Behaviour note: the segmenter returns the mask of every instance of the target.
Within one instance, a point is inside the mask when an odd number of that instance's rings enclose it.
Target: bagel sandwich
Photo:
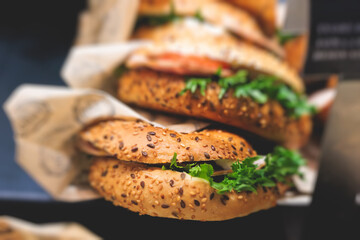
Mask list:
[[[211,221],[220,221],[244,216],[257,211],[274,207],[277,199],[281,198],[292,185],[290,178],[294,175],[301,175],[297,168],[305,163],[299,154],[278,146],[273,153],[266,156],[258,156],[256,152],[245,139],[237,135],[219,130],[206,130],[189,133],[181,133],[159,127],[155,127],[148,123],[138,120],[110,119],[103,119],[84,128],[78,135],[78,146],[80,150],[94,156],[94,160],[90,168],[89,175],[90,185],[98,191],[100,195],[114,204],[139,213],[153,216],[188,220]]]
[[[180,36],[167,41],[160,41],[134,51],[128,58],[125,64],[126,68],[119,77],[118,84],[118,96],[121,101],[143,107],[177,114],[212,120],[240,128],[277,142],[289,148],[298,148],[304,145],[307,141],[312,129],[311,115],[315,112],[314,108],[307,103],[302,80],[288,65],[267,52],[245,43],[240,44],[232,39],[214,33],[210,38],[204,34],[200,34],[192,38]]]
[[[241,8],[236,7],[228,2],[211,0],[181,1],[159,1],[156,3],[149,4],[147,0],[140,1],[138,20],[133,38],[140,39],[145,39],[156,40],[160,35],[164,38],[169,37],[173,34],[186,34],[181,27],[182,23],[177,23],[182,21],[186,18],[192,18],[194,21],[203,22],[225,29],[227,34],[231,34],[238,39],[242,41],[248,42],[277,55],[282,58],[284,57],[284,51],[276,37],[271,38],[265,34],[259,24],[253,16]],[[192,28],[188,23],[186,27],[193,31],[193,34],[197,34],[196,28]]]

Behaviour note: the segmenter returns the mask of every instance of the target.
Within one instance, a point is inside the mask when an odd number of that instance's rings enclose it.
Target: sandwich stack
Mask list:
[[[208,129],[187,134],[153,126],[143,121],[117,118],[99,120],[88,125],[78,134],[78,147],[95,158],[89,174],[90,184],[109,201],[133,211],[154,216],[191,220],[212,221],[224,220],[247,215],[253,212],[275,206],[278,199],[293,186],[290,178],[294,175],[301,175],[298,168],[306,162],[295,150],[307,143],[312,127],[311,115],[316,110],[307,103],[303,82],[297,73],[284,59],[284,50],[275,37],[275,0],[255,1],[231,0],[227,1],[203,0],[141,0],[139,7],[138,19],[132,38],[152,40],[152,44],[134,51],[116,72],[118,79],[118,98],[125,103],[152,110],[204,119],[235,127],[275,142],[280,145],[266,156],[259,156],[246,140],[238,135],[220,130]]]

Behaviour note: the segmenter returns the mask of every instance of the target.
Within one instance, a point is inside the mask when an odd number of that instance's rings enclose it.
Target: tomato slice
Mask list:
[[[228,63],[221,61],[208,58],[207,57],[189,56],[173,53],[163,53],[165,54],[158,55],[152,59],[151,63],[152,62],[150,67],[159,70],[178,74],[183,75],[210,75],[216,73],[220,67],[223,75],[228,75],[227,73],[231,72],[231,67]]]

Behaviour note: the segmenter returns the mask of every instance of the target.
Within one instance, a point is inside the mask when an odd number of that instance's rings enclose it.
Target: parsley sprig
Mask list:
[[[303,176],[299,169],[300,166],[305,165],[305,161],[300,154],[295,151],[289,150],[279,146],[276,146],[273,153],[269,154],[265,157],[265,166],[259,170],[258,167],[254,162],[262,157],[259,156],[247,158],[241,162],[237,161],[232,164],[232,173],[226,175],[221,182],[215,182],[211,175],[215,172],[211,164],[204,163],[200,164],[196,163],[187,164],[183,166],[179,166],[176,162],[176,152],[174,155],[169,168],[163,167],[163,169],[170,169],[176,171],[186,172],[193,177],[198,177],[207,180],[213,188],[215,188],[219,194],[234,191],[238,192],[247,191],[256,192],[257,187],[275,187],[277,182],[288,183],[288,176],[295,175]]]
[[[222,70],[218,70],[216,74],[211,78],[191,78],[187,79],[185,87],[179,94],[182,95],[188,91],[194,94],[198,88],[200,91],[201,95],[205,96],[205,91],[208,84],[216,78],[220,87],[220,91],[218,96],[221,100],[229,89],[234,89],[234,96],[238,98],[243,97],[249,97],[262,105],[271,99],[277,100],[287,111],[288,115],[297,118],[305,114],[311,115],[316,113],[315,107],[307,103],[306,97],[295,92],[285,84],[277,81],[276,77],[264,75],[259,75],[254,79],[250,81],[248,75],[248,71],[244,70],[239,70],[235,75],[227,77],[220,77]]]

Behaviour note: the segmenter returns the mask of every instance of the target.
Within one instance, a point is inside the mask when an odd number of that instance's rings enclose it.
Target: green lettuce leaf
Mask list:
[[[188,91],[195,93],[198,89],[202,95],[205,96],[205,91],[208,84],[215,78],[221,88],[218,96],[221,100],[229,89],[234,89],[234,96],[238,98],[243,97],[248,97],[261,104],[265,103],[272,99],[277,101],[287,110],[287,114],[292,117],[298,118],[306,114],[311,115],[316,113],[316,108],[308,103],[306,97],[295,92],[284,83],[278,82],[276,78],[272,76],[260,75],[250,81],[248,77],[248,72],[245,70],[239,70],[234,76],[220,78],[221,70],[218,70],[212,78],[191,78],[187,79],[185,87],[179,94],[182,95]]]
[[[214,172],[212,165],[205,163],[200,164],[196,163],[187,164],[184,166],[179,167],[176,162],[176,152],[174,155],[169,169],[177,171],[182,171],[186,172],[192,176],[201,178],[207,180],[212,187],[216,189],[219,194],[221,194],[232,191],[240,192],[247,191],[256,192],[257,187],[275,187],[277,182],[288,183],[288,177],[294,175],[303,176],[299,169],[300,166],[305,165],[305,161],[299,153],[279,146],[274,148],[273,153],[267,155],[264,160],[266,165],[259,170],[258,167],[254,162],[262,157],[258,156],[254,157],[249,157],[242,161],[241,162],[237,161],[232,164],[232,173],[227,174],[222,181],[216,183],[212,177],[211,177]]]

